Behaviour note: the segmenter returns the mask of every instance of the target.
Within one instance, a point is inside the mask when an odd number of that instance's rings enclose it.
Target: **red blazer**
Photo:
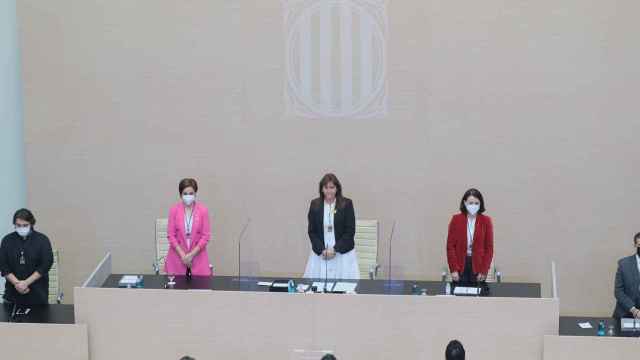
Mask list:
[[[487,274],[491,265],[493,254],[493,227],[491,219],[489,216],[478,214],[476,220],[472,249],[472,269],[474,274]],[[467,253],[467,215],[463,213],[453,215],[449,225],[447,241],[447,257],[450,271],[462,273],[464,270]]]

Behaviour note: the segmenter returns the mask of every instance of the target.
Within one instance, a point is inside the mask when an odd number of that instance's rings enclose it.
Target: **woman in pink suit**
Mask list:
[[[203,204],[195,201],[195,197],[198,190],[198,186],[196,180],[188,178],[180,181],[179,190],[182,200],[171,208],[169,212],[167,233],[170,246],[165,263],[165,270],[168,275],[183,275],[187,273],[189,267],[192,275],[211,276],[212,272],[209,265],[209,260],[206,248],[210,238],[211,234],[208,210]]]

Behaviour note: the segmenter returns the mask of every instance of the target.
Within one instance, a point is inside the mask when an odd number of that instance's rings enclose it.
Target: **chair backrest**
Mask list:
[[[155,261],[154,261],[160,272],[160,273],[164,273],[165,264],[165,260],[169,250],[169,245],[167,233],[168,223],[168,219],[164,218],[156,219],[155,230],[155,246],[156,250]]]
[[[0,303],[3,303],[3,297],[5,290],[5,286],[6,280],[4,277],[0,276]]]
[[[495,258],[494,256],[490,265],[486,281],[489,282],[495,282],[497,281],[496,274],[497,270],[495,266]]]
[[[360,219],[356,221],[355,244],[361,279],[369,279],[369,270],[377,265],[379,230],[379,224],[378,220],[366,220]]]
[[[51,268],[49,271],[49,289],[48,300],[50,304],[56,304],[62,300],[62,292],[60,274],[60,257],[59,250],[55,249],[53,251],[53,263]]]

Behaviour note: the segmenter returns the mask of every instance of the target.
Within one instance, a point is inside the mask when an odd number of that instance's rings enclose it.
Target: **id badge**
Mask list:
[[[19,263],[20,265],[24,265],[26,264],[26,260],[24,256],[24,252],[21,252],[20,258],[19,259]]]

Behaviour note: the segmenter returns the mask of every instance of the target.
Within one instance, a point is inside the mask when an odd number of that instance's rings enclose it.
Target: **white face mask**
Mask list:
[[[186,194],[182,196],[182,199],[185,205],[189,206],[193,204],[195,200],[195,195],[190,195]]]
[[[467,211],[470,215],[476,215],[479,210],[480,206],[479,204],[465,204]]]
[[[25,226],[27,227],[16,227],[15,229],[19,236],[20,235],[22,237],[27,237],[30,232],[30,226]]]

